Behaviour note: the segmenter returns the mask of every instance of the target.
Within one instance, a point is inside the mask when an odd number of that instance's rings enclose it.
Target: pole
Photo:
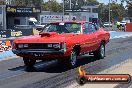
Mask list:
[[[64,2],[66,0],[63,0],[63,13],[62,22],[64,20],[64,16],[65,14],[64,9],[65,11]]]
[[[70,6],[70,11],[72,9],[71,6],[71,0],[69,0]],[[71,21],[71,12],[69,12],[69,15]]]
[[[70,4],[70,10],[71,8],[71,0],[69,0]]]
[[[109,31],[110,29],[110,0],[109,1]]]

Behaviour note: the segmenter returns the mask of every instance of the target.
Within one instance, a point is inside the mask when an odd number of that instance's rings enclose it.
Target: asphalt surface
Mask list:
[[[73,69],[68,68],[66,67],[59,66],[57,60],[50,61],[46,62],[38,62],[35,67],[34,69],[28,69],[25,67],[21,58],[15,58],[8,60],[0,61],[0,88],[62,88],[66,87],[71,84],[76,82],[75,79],[77,75],[77,68]],[[123,38],[113,39],[107,44],[106,49],[106,57],[103,59],[94,58],[93,56],[85,55],[80,57],[78,66],[82,65],[86,70],[89,73],[98,73],[103,71],[113,66],[121,63],[127,60],[128,59],[132,58],[132,53],[131,55],[132,49],[132,37],[127,37],[129,38]],[[129,86],[130,85],[126,86],[129,87]]]

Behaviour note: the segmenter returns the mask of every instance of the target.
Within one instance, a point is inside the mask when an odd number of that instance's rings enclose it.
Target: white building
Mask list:
[[[71,16],[75,16],[77,20],[85,20],[91,22],[97,22],[98,18],[98,6],[82,6],[81,9],[77,10],[72,10],[74,11],[70,10],[72,11],[68,11],[70,15]]]
[[[10,5],[12,0],[5,0],[6,5]]]
[[[4,5],[0,5],[0,30],[3,29],[5,30],[6,28],[6,6]]]

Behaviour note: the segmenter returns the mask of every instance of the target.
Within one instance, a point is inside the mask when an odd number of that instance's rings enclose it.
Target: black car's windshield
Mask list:
[[[79,23],[71,22],[67,23],[69,22],[66,23],[62,22],[60,23],[53,23],[49,24],[44,27],[43,32],[52,32],[65,33],[80,33],[81,31],[81,24]]]

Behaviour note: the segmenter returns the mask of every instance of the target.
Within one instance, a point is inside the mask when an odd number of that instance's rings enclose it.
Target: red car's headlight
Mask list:
[[[18,44],[18,48],[23,48],[25,46],[22,44]]]
[[[63,48],[65,53],[66,51],[66,43],[64,41],[62,44],[62,50]]]
[[[48,46],[46,47],[51,48],[60,48],[61,47],[60,43],[50,43],[46,45]]]

